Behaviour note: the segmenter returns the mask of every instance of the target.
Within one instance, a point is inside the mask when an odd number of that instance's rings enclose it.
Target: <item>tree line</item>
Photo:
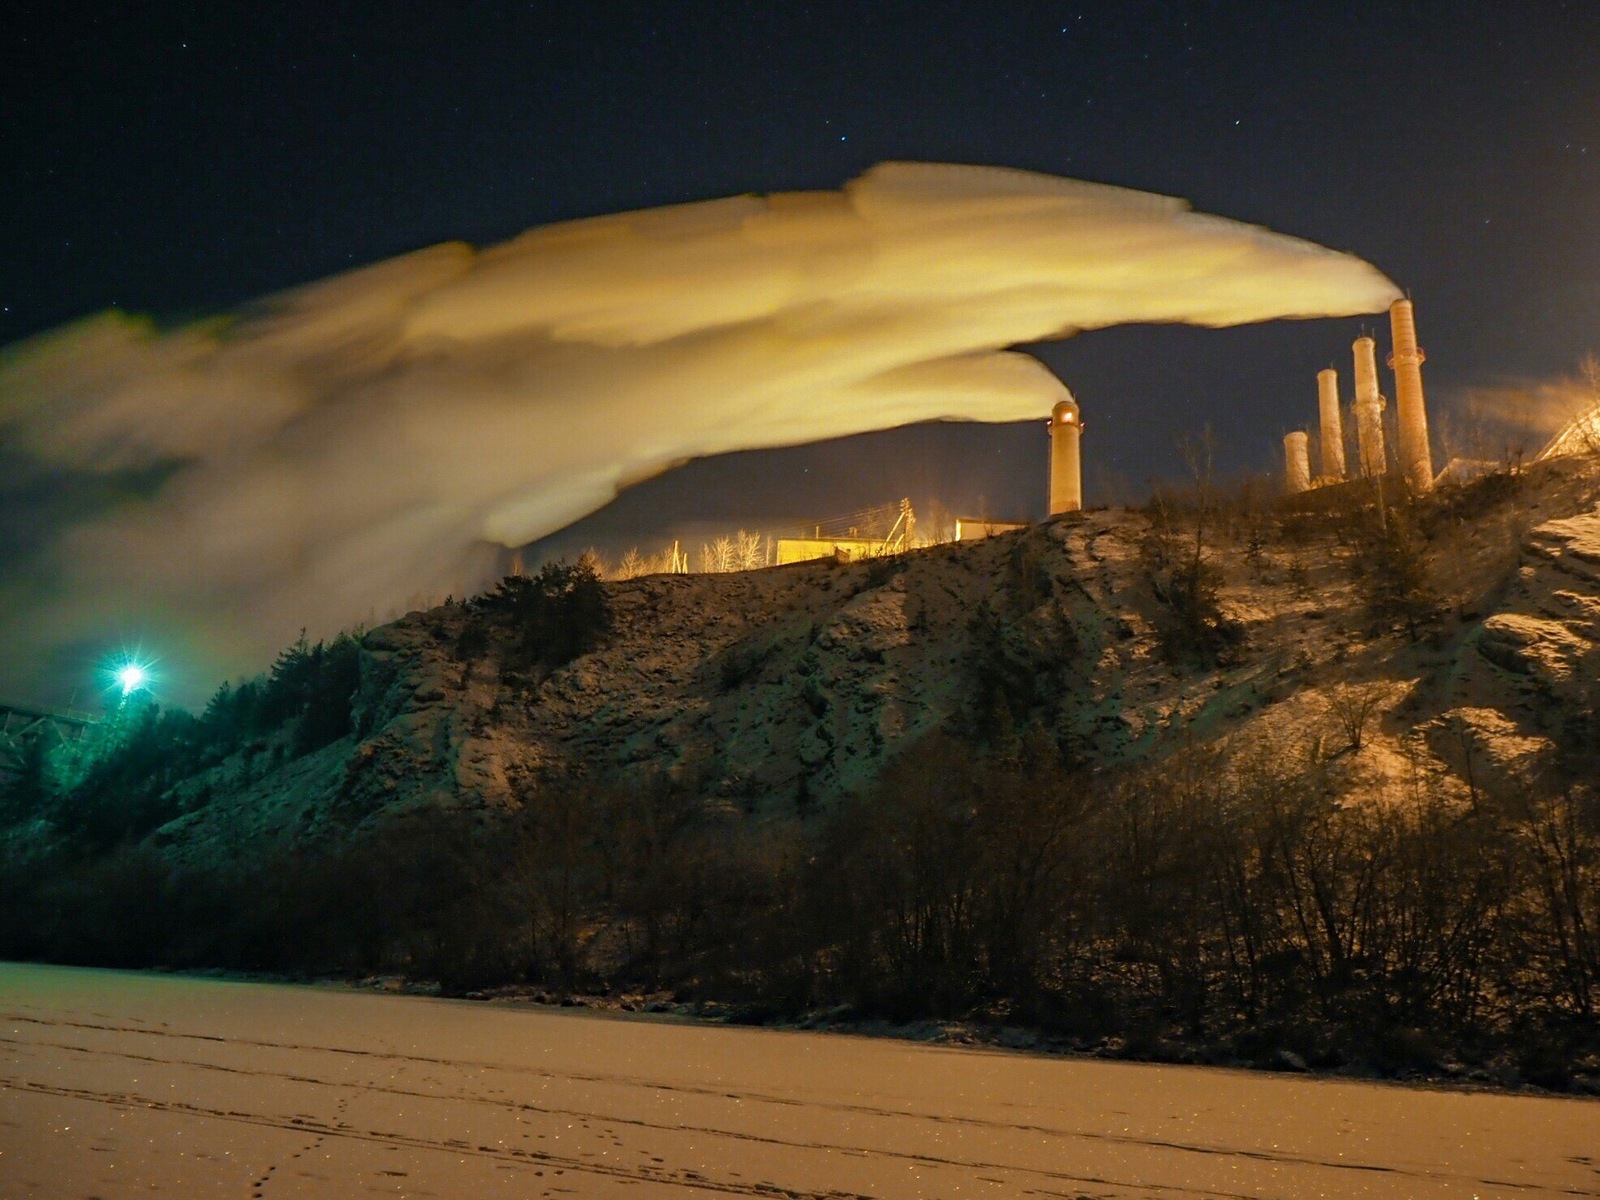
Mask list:
[[[7,873],[0,955],[126,965],[203,965],[308,973],[401,972],[438,979],[455,992],[517,982],[576,992],[625,989],[742,1004],[759,1020],[843,1005],[861,1017],[953,1017],[1026,1024],[1079,1044],[1110,1045],[1136,1057],[1265,1062],[1288,1051],[1315,1067],[1363,1064],[1393,1072],[1486,1063],[1507,1077],[1560,1088],[1600,1052],[1600,800],[1591,786],[1479,790],[1470,805],[1421,781],[1409,795],[1359,803],[1331,799],[1325,763],[1193,748],[1151,767],[1108,775],[1074,771],[1036,729],[975,755],[970,744],[942,738],[903,760],[873,792],[801,821],[774,824],[705,803],[694,780],[522,779],[515,812],[416,811],[352,841],[217,869],[173,868],[147,846]]]
[[[140,693],[128,698],[105,719],[97,735],[100,740],[79,778],[62,779],[44,757],[0,799],[0,825],[43,820],[55,837],[82,853],[99,852],[141,836],[211,799],[209,787],[180,787],[202,773],[242,754],[228,783],[236,786],[253,770],[261,773],[340,739],[353,730],[353,705],[359,682],[359,643],[355,634],[344,633],[327,642],[309,643],[304,635],[279,655],[268,673],[236,684],[221,684],[198,716],[180,707],[164,707]]]

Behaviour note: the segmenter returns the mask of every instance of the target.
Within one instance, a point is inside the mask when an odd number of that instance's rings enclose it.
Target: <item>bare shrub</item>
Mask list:
[[[1351,753],[1358,753],[1362,747],[1366,728],[1372,715],[1387,694],[1388,686],[1376,680],[1358,684],[1338,683],[1330,689],[1325,699],[1328,711],[1335,721]]]
[[[1514,781],[1505,798],[1518,818],[1515,825],[1526,859],[1531,885],[1531,913],[1538,931],[1528,941],[1542,959],[1540,975],[1552,985],[1552,999],[1565,1010],[1590,1021],[1600,1009],[1600,793],[1567,785],[1552,794],[1535,791],[1526,780]]]

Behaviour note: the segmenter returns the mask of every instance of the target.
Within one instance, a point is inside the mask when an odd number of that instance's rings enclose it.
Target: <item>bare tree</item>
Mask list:
[[[727,573],[736,569],[736,549],[733,539],[722,535],[710,543],[703,544],[700,551],[700,569],[702,573]]]
[[[740,529],[734,537],[734,558],[737,570],[753,570],[765,566],[762,535],[758,532],[750,532]]]
[[[1334,686],[1327,698],[1328,709],[1335,719],[1352,753],[1358,753],[1363,745],[1365,729],[1374,711],[1385,696],[1387,689],[1382,682],[1371,681],[1361,684],[1340,683]]]
[[[1524,836],[1531,850],[1532,875],[1545,928],[1544,945],[1567,1004],[1582,1017],[1592,1018],[1600,995],[1600,841],[1593,824],[1593,796],[1584,797],[1568,786],[1550,797],[1530,803]]]
[[[630,580],[649,573],[649,566],[639,553],[638,549],[634,547],[629,549],[619,560],[612,577],[619,580]]]

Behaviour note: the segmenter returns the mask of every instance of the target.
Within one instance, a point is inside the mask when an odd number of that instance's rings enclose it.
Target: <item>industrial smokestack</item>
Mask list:
[[[1390,311],[1393,350],[1387,361],[1395,376],[1399,439],[1398,456],[1405,479],[1411,490],[1419,493],[1431,490],[1434,480],[1420,366],[1426,357],[1417,344],[1413,307],[1411,300],[1401,299],[1393,302]]]
[[[1345,478],[1346,468],[1340,407],[1338,393],[1337,373],[1332,367],[1318,372],[1321,459],[1322,475],[1328,481],[1339,481]]]
[[[1053,407],[1050,423],[1051,453],[1049,511],[1051,515],[1081,510],[1082,504],[1080,447],[1081,427],[1081,414],[1079,406],[1070,393]]]
[[[1311,483],[1309,457],[1308,435],[1302,430],[1285,435],[1284,440],[1285,462],[1285,489],[1288,494],[1295,494],[1309,490]]]
[[[1378,389],[1374,339],[1363,336],[1354,341],[1355,406],[1361,470],[1363,475],[1370,478],[1386,474],[1386,458],[1382,418],[1385,402]]]

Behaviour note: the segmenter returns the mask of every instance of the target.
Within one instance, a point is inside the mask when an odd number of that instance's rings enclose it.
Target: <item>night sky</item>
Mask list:
[[[454,237],[483,245],[554,220],[752,191],[834,187],[879,160],[910,159],[1008,165],[1184,196],[1198,207],[1362,254],[1413,294],[1434,389],[1567,371],[1595,343],[1600,296],[1600,8],[1589,4],[913,4],[744,6],[389,4],[255,5],[27,5],[9,21],[3,89],[6,254],[0,257],[0,343],[112,305],[173,317],[205,313],[363,263]],[[1150,420],[1175,431],[1209,419],[1242,460],[1259,458],[1288,395],[1314,398],[1311,373],[1346,354],[1350,330],[1331,322],[1224,333],[1111,331],[1042,351],[1080,397],[1119,469],[1137,477],[1130,427]]]
[[[1600,4],[863,4],[859,5],[407,4],[22,5],[9,10],[0,111],[7,186],[0,198],[0,344],[112,306],[174,320],[214,313],[292,285],[451,238],[485,245],[550,221],[747,192],[836,187],[878,161],[904,159],[1012,166],[1182,196],[1200,210],[1260,224],[1369,259],[1415,299],[1431,404],[1445,409],[1468,388],[1554,378],[1600,344]],[[1076,393],[1085,410],[1088,499],[1113,500],[1176,468],[1174,439],[1211,423],[1229,467],[1271,465],[1283,432],[1315,420],[1315,370],[1336,364],[1348,389],[1349,345],[1362,320],[1323,320],[1210,331],[1179,327],[1113,329],[1034,349]],[[639,489],[553,546],[651,537],[685,523],[831,514],[905,494],[996,514],[1042,514],[1044,432],[1035,424],[925,427],[803,451],[759,452],[692,466]]]

